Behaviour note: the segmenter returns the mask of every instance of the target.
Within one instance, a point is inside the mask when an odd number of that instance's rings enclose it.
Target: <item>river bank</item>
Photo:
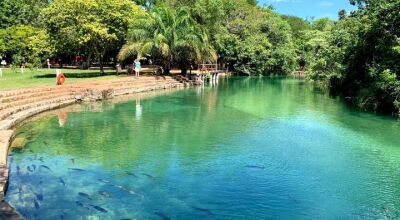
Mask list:
[[[5,91],[0,91],[0,197],[1,201],[0,208],[0,217],[20,219],[18,213],[4,201],[4,196],[7,186],[8,178],[7,157],[10,144],[13,138],[13,130],[16,125],[31,117],[40,113],[81,102],[85,102],[98,101],[106,99],[111,99],[118,96],[175,88],[186,86],[186,84],[174,78],[169,77],[142,77],[138,78],[132,77],[122,77],[117,79],[107,80],[98,80],[91,82],[84,82],[64,85],[62,86],[47,86],[32,88],[20,89]]]

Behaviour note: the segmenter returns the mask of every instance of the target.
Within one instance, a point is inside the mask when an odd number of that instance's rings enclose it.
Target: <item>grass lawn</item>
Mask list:
[[[56,69],[25,69],[23,74],[19,68],[13,69],[7,68],[3,68],[3,77],[0,77],[0,90],[7,90],[21,88],[40,86],[49,85],[55,85],[55,77]],[[66,84],[78,82],[82,81],[86,81],[102,79],[106,79],[117,78],[115,70],[106,70],[105,76],[100,76],[99,70],[79,70],[63,69],[61,70],[66,76]]]

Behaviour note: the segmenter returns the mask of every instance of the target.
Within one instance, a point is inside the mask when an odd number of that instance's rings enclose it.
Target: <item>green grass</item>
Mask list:
[[[7,68],[3,68],[3,77],[0,77],[0,90],[8,90],[22,88],[41,86],[51,85],[55,85],[55,77],[56,69],[25,69],[23,74],[19,68],[13,69]],[[77,70],[64,69],[60,70],[66,75],[66,84],[84,81],[91,81],[101,79],[109,79],[116,78],[115,70],[106,70],[105,76],[101,76],[98,70]]]

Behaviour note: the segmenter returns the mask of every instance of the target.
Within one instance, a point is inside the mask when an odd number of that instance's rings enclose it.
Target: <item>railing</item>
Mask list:
[[[200,72],[203,74],[211,72],[223,72],[227,70],[223,69],[221,65],[215,64],[200,64],[199,67]]]

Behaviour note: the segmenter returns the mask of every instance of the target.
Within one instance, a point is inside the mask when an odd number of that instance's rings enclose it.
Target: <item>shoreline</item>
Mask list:
[[[169,76],[156,77],[150,76],[138,77],[140,78],[130,77],[121,77],[121,79],[109,80],[99,80],[91,82],[83,82],[58,86],[49,86],[2,91],[0,91],[0,200],[0,218],[13,219],[23,219],[16,209],[6,202],[4,199],[7,188],[9,171],[7,159],[10,147],[15,135],[15,128],[27,121],[46,112],[71,106],[75,104],[91,102],[97,102],[105,100],[112,100],[121,97],[138,94],[146,94],[155,91],[161,91],[169,89],[176,89],[186,87],[192,84]]]

